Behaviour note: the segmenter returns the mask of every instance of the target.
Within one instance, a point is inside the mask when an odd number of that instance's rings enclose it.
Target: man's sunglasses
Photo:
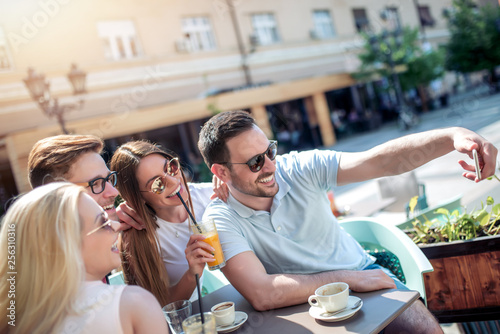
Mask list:
[[[277,141],[272,140],[266,151],[253,157],[245,163],[223,162],[219,162],[219,164],[246,164],[249,168],[251,172],[256,173],[261,170],[265,163],[265,155],[272,161],[276,158],[277,152],[277,145],[278,145]]]
[[[88,182],[81,182],[79,183],[75,182],[74,184],[81,186],[88,187],[90,187],[93,194],[98,194],[102,193],[105,189],[107,182],[110,182],[113,187],[115,187],[117,183],[117,172],[113,171],[106,177],[104,178],[96,178]]]
[[[177,175],[180,169],[180,164],[177,157],[170,160],[166,161],[164,168],[164,175],[160,176],[153,180],[151,185],[150,190],[145,191],[141,190],[141,192],[150,192],[156,194],[162,194],[165,190],[166,186],[166,182],[165,177],[167,174],[173,177]]]

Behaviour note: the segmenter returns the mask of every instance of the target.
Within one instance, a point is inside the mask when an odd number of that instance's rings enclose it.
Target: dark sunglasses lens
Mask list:
[[[260,171],[263,166],[265,161],[265,157],[264,154],[261,154],[253,158],[247,163],[251,171],[255,173],[256,172]]]
[[[255,157],[248,161],[247,164],[252,172],[256,173],[256,172],[260,171],[263,166],[265,162],[265,156],[267,155],[270,160],[274,160],[276,158],[277,152],[277,143],[273,142],[269,147],[267,151],[266,152]]]
[[[162,179],[159,177],[153,181],[151,188],[151,192],[155,193],[156,194],[160,194],[164,192],[165,186]]]
[[[266,153],[268,157],[270,160],[274,160],[276,158],[277,152],[277,144],[273,142]]]

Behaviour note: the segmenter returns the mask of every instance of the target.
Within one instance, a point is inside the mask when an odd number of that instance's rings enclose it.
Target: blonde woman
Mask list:
[[[169,333],[159,304],[152,294],[137,286],[108,286],[99,281],[104,275],[121,264],[117,245],[118,241],[117,222],[109,220],[105,211],[85,192],[84,188],[68,183],[57,182],[36,188],[16,201],[4,217],[0,234],[0,258],[9,260],[0,261],[0,318],[0,333]]]

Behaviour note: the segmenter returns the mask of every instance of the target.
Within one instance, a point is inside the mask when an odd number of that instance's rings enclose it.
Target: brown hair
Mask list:
[[[92,135],[60,135],[46,138],[37,142],[33,147],[29,155],[28,162],[28,173],[30,185],[33,188],[52,182],[65,180],[66,176],[72,165],[82,154],[89,152],[94,152],[100,154],[104,145],[102,139]]]
[[[230,139],[235,137],[242,133],[251,129],[256,125],[255,121],[249,113],[244,111],[229,111],[227,112],[223,112],[214,116],[207,121],[202,128],[199,135],[198,147],[203,157],[205,162],[209,168],[215,163],[226,162],[230,160],[229,151],[225,143]]]
[[[145,225],[145,229],[139,230],[132,228],[124,232],[122,238],[122,264],[125,277],[128,284],[138,285],[148,290],[157,298],[161,305],[165,305],[171,302],[168,295],[169,281],[168,274],[161,257],[159,249],[159,243],[156,232],[158,225],[156,221],[156,215],[152,207],[147,204],[141,195],[140,188],[136,176],[136,172],[141,159],[152,154],[157,154],[171,160],[176,155],[166,151],[153,144],[146,141],[133,141],[124,144],[117,149],[113,155],[110,164],[111,169],[118,172],[117,188],[124,200],[139,214]],[[189,195],[188,204],[192,213],[193,209],[191,198],[184,173],[181,168],[182,179]]]

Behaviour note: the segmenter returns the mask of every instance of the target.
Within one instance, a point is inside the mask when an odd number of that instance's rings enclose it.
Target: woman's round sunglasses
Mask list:
[[[150,190],[145,191],[141,189],[141,192],[150,192],[156,194],[162,194],[165,190],[166,186],[166,182],[165,178],[167,174],[172,177],[177,175],[180,169],[180,164],[177,158],[173,158],[165,162],[164,171],[164,175],[158,177],[154,179],[151,185]]]
[[[253,157],[245,163],[224,162],[220,162],[217,164],[246,164],[249,168],[251,172],[256,173],[261,170],[265,163],[265,155],[272,161],[276,158],[277,152],[277,145],[278,145],[277,141],[271,140],[269,145],[266,151]]]

